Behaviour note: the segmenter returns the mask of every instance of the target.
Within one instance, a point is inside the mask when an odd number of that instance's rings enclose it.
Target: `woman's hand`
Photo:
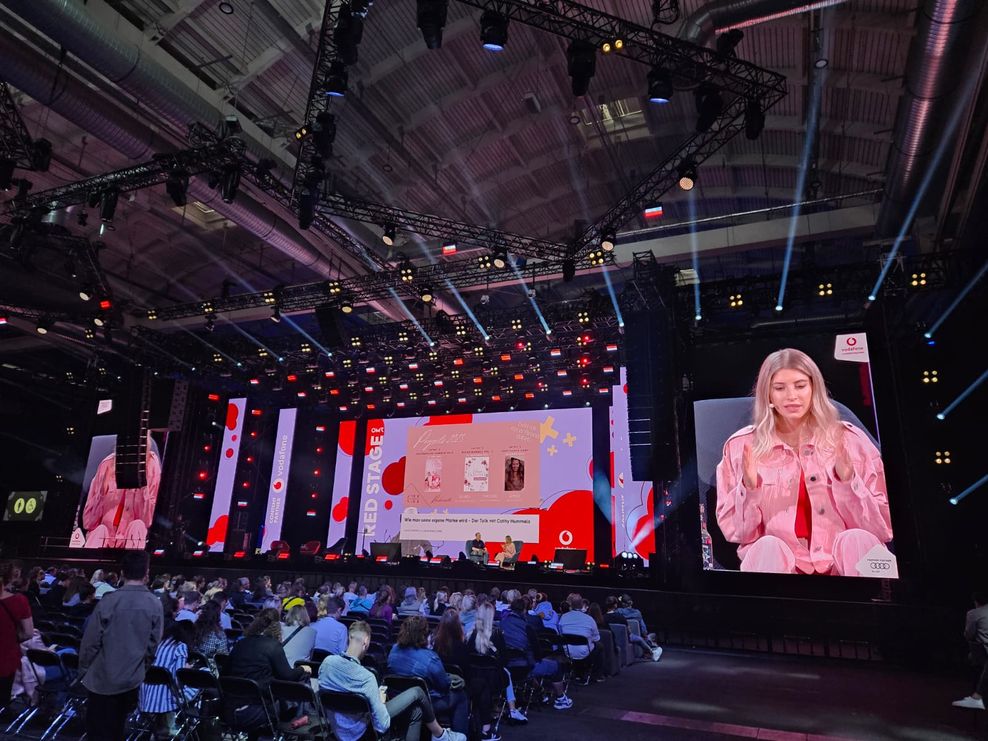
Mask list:
[[[849,481],[852,477],[854,472],[850,457],[844,439],[844,432],[842,431],[837,443],[835,451],[835,462],[834,469],[837,477],[840,481],[845,482]]]
[[[759,478],[757,466],[757,463],[751,451],[750,445],[746,444],[743,450],[742,459],[742,467],[743,483],[746,489],[752,489],[757,488]]]

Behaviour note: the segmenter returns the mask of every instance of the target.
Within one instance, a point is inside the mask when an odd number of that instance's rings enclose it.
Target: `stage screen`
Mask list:
[[[784,343],[764,341],[703,346],[695,350],[694,408],[704,569],[750,572],[812,574],[888,578],[898,578],[875,404],[867,337],[864,333],[810,336]],[[758,371],[766,357],[787,346],[806,353],[812,366],[797,355],[781,358],[761,380]],[[829,409],[813,377],[821,378],[837,415]],[[751,392],[760,379],[757,400]]]
[[[116,483],[116,435],[101,435],[93,437],[83,481],[82,494],[70,539],[70,547],[143,549],[147,542],[147,535],[152,523],[161,480],[164,433],[150,433],[146,459],[147,486],[134,489],[118,489]]]
[[[558,547],[585,548],[593,558],[593,522],[591,412],[590,408],[377,420],[370,420],[362,482],[362,501],[359,515],[358,547],[369,551],[371,542],[402,542],[402,554],[422,554],[426,551],[456,558],[479,530],[493,559],[501,550],[506,534],[521,543],[518,560],[529,560],[534,554],[541,560],[550,560]]]
[[[648,564],[650,555],[655,549],[653,484],[649,481],[637,481],[632,478],[631,456],[628,438],[628,405],[626,369],[622,367],[618,384],[612,388],[613,403],[609,411],[610,445],[610,482],[612,491],[610,520],[611,528],[612,555],[627,552],[637,553]]]
[[[356,428],[356,422],[352,420],[340,421],[337,446],[338,446],[332,494],[332,503],[327,536],[326,545],[329,549],[337,546],[346,535],[346,525],[349,508],[349,494],[352,471]]]

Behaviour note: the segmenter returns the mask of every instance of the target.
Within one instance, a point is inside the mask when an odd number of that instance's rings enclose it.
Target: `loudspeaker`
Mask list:
[[[330,349],[339,349],[346,345],[348,339],[342,325],[342,319],[338,307],[328,304],[323,304],[315,308],[315,314],[325,346]]]
[[[147,486],[146,458],[147,452],[147,435],[150,410],[151,384],[147,373],[134,370],[127,381],[124,392],[119,399],[117,407],[118,428],[115,455],[115,470],[116,484],[119,489],[137,489]]]
[[[668,309],[661,307],[627,315],[625,328],[628,392],[628,431],[632,476],[635,481],[657,481],[674,479],[676,475],[675,436],[675,349],[672,318]]]

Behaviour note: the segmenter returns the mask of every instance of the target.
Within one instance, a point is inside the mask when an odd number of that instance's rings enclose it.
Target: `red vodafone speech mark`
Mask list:
[[[225,457],[228,458],[232,458],[234,453],[234,452],[232,448],[228,448],[225,452]]]
[[[335,522],[341,522],[345,520],[347,516],[349,499],[348,496],[343,496],[333,508],[332,511],[332,517]]]
[[[273,489],[277,491],[280,491],[284,483],[280,480],[276,480],[273,484]]]
[[[391,510],[392,509],[394,504],[393,500],[385,500],[384,504],[384,508],[387,510]]]
[[[230,402],[227,407],[226,424],[227,429],[232,430],[236,429],[237,424],[239,417],[240,411],[237,406]]]
[[[846,340],[846,344],[849,346],[855,346],[857,343],[857,339],[853,337],[848,337]]]
[[[394,496],[402,493],[403,491],[406,461],[406,457],[402,456],[399,460],[388,465],[385,469],[382,475],[382,486],[389,495]]]

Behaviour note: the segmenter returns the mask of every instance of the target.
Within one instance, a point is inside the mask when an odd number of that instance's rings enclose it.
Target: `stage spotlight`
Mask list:
[[[345,314],[349,314],[353,312],[354,309],[353,302],[348,299],[344,299],[340,305],[341,312]]]
[[[280,309],[278,306],[274,306],[272,310],[271,316],[269,317],[272,322],[276,323],[280,323],[282,318]]]
[[[90,301],[92,297],[92,290],[88,287],[82,287],[79,291],[79,298],[83,301]]]
[[[409,283],[413,282],[415,273],[415,268],[407,258],[403,258],[403,259],[399,266],[399,274],[401,282],[405,283]]]
[[[187,193],[189,182],[189,173],[185,170],[181,168],[174,168],[169,174],[166,181],[166,191],[176,207],[183,207],[187,205]]]
[[[423,303],[429,303],[433,301],[434,297],[433,292],[431,288],[426,286],[420,290],[420,297]]]
[[[309,135],[309,131],[307,126],[304,125],[295,131],[294,136],[297,141],[300,141]]]
[[[924,271],[919,273],[912,273],[911,276],[910,285],[915,288],[921,287],[925,287],[927,284],[927,275]]]
[[[396,227],[390,223],[385,223],[383,226],[382,242],[389,247],[394,245],[396,236]]]
[[[817,295],[820,297],[825,297],[832,296],[833,292],[832,284],[828,282],[829,283],[822,283],[818,284],[817,291]]]
[[[951,462],[951,454],[949,450],[939,451],[939,450],[935,452],[935,462],[937,465],[941,465],[945,464],[949,465]]]
[[[743,38],[743,32],[739,29],[735,28],[720,35],[716,41],[716,49],[717,53],[723,56],[736,56],[735,51],[737,46]]]
[[[566,258],[562,264],[562,278],[564,282],[570,282],[575,278],[576,270],[576,262],[571,258]]]
[[[499,269],[507,268],[508,262],[507,252],[503,248],[495,250],[492,260],[494,268]]]
[[[765,114],[759,101],[752,99],[747,102],[745,112],[744,122],[746,138],[750,140],[756,140],[763,131],[765,123]]]
[[[239,163],[235,164],[230,164],[224,167],[221,174],[219,183],[221,198],[224,202],[229,204],[233,203],[237,195],[239,187],[241,175],[241,171]]]
[[[103,223],[112,223],[114,218],[119,196],[119,190],[115,188],[108,188],[100,193],[98,202],[100,211],[100,218]]]
[[[324,88],[324,95],[331,97],[344,97],[348,86],[348,72],[344,64],[339,60],[334,60],[330,65]]]
[[[723,110],[723,99],[717,88],[704,82],[697,90],[695,96],[698,115],[696,126],[697,133],[703,133],[709,131]]]
[[[600,245],[605,252],[611,252],[615,248],[616,236],[613,230],[608,230],[603,233]]]
[[[589,324],[590,320],[590,313],[586,310],[582,309],[577,312],[577,319],[579,323],[584,325]]]
[[[233,5],[231,2],[223,1],[218,4],[218,7],[221,13],[228,15],[234,14],[235,10]]]
[[[417,0],[417,25],[429,50],[442,48],[443,30],[446,23],[448,4],[447,0]]]
[[[678,169],[678,184],[681,189],[688,192],[694,188],[697,178],[697,172],[695,164],[689,159],[682,161]]]
[[[47,334],[53,323],[51,319],[46,317],[41,317],[38,321],[35,328],[37,333],[41,335]]]
[[[571,78],[573,96],[579,97],[587,94],[590,81],[595,76],[596,49],[594,45],[588,42],[579,40],[573,40],[567,50],[568,73]]]
[[[313,143],[316,156],[324,160],[329,159],[332,155],[333,145],[337,131],[335,117],[329,112],[324,111],[317,114],[312,130],[313,136]]]
[[[363,27],[363,18],[352,3],[343,3],[340,7],[339,17],[333,33],[333,37],[341,62],[346,65],[355,65],[358,60],[358,47],[362,39]]]
[[[7,159],[2,159],[0,162],[0,190],[6,191],[10,189],[13,183],[13,175],[16,164],[15,160]]]
[[[648,98],[651,103],[660,104],[668,103],[674,92],[672,81],[672,77],[669,71],[661,67],[657,66],[651,69],[647,76],[648,90],[647,89]]]
[[[732,309],[736,308],[740,308],[743,304],[743,298],[740,292],[736,294],[731,294],[729,297],[729,305]]]
[[[478,263],[481,269],[488,270],[492,269],[493,263],[490,254],[484,254],[478,257]]]
[[[939,382],[939,375],[937,370],[923,370],[922,381],[924,384],[937,383]]]
[[[604,265],[605,260],[604,255],[604,249],[597,249],[599,250],[594,250],[589,253],[587,258],[590,265],[595,267]]]
[[[508,18],[500,13],[493,10],[485,10],[481,17],[481,40],[484,49],[494,52],[502,51],[507,43],[508,35]]]

